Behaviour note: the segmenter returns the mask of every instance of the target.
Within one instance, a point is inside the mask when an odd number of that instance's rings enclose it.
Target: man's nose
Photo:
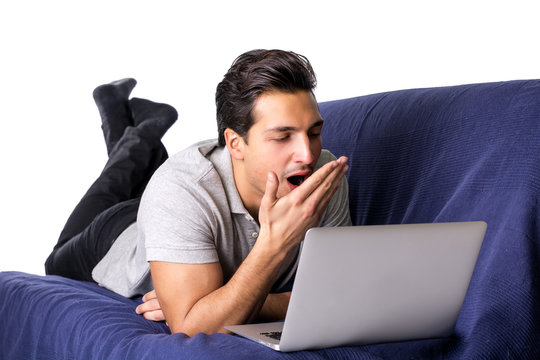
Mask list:
[[[300,162],[305,164],[309,164],[313,162],[313,155],[310,140],[308,136],[302,136],[297,140],[295,144],[294,155],[294,162]]]

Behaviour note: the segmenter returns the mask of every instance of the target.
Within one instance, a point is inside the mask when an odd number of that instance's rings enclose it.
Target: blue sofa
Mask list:
[[[488,229],[465,301],[452,336],[447,338],[286,353],[279,353],[238,337],[223,334],[187,336],[180,334],[171,335],[164,324],[147,321],[133,311],[141,299],[126,299],[96,285],[55,276],[40,276],[14,272],[0,272],[0,359],[7,359],[370,359],[413,359],[434,358],[457,359],[540,359],[540,80],[527,80],[396,91],[322,103],[320,109],[325,121],[323,136],[324,147],[336,154],[349,156],[350,206],[354,225],[482,220],[488,222]]]

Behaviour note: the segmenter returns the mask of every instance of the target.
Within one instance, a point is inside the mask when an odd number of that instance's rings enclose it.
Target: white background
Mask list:
[[[329,100],[399,89],[540,77],[540,15],[533,2],[517,1],[306,1],[284,0],[262,1],[130,1],[96,0],[91,1],[22,0],[3,1],[0,7],[0,154],[1,158],[0,197],[0,270],[13,270],[44,274],[43,264],[71,210],[99,173],[106,160],[106,151],[100,127],[100,120],[91,95],[96,85],[126,77],[135,77],[139,82],[132,95],[172,104],[179,112],[179,120],[163,139],[171,154],[199,140],[215,137],[214,92],[217,84],[237,55],[253,48],[277,48],[296,51],[307,56],[314,66],[319,82],[316,94],[319,101]]]

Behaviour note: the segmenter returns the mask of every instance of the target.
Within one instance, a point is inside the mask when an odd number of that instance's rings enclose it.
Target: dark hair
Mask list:
[[[247,141],[247,134],[253,123],[252,109],[255,101],[261,94],[273,91],[291,93],[301,90],[312,92],[316,85],[316,76],[310,63],[306,57],[292,52],[277,50],[252,50],[241,55],[234,61],[231,67],[217,87],[216,94],[216,104],[218,135],[218,141],[221,146],[225,145],[224,131],[228,128],[232,129]]]

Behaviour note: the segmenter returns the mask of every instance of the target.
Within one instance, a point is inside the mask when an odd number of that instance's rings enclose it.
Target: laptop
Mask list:
[[[351,345],[358,345],[451,336],[467,291],[487,226],[486,222],[386,225],[312,228],[306,233],[286,317],[282,322],[228,326],[224,327],[232,332],[280,351],[293,351]]]

